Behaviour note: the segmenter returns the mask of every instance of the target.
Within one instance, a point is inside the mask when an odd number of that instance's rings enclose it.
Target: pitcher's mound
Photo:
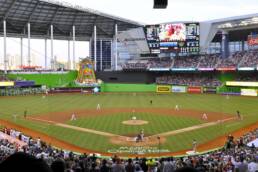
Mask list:
[[[140,120],[126,120],[128,121],[123,121],[122,124],[127,125],[143,125],[148,124],[148,121]]]

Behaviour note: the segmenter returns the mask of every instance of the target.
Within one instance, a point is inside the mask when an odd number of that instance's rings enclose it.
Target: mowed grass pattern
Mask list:
[[[157,94],[136,94],[136,97],[133,93],[129,94],[118,93],[120,94],[89,95],[75,94],[49,96],[45,98],[38,96],[0,97],[0,118],[8,120],[20,125],[42,132],[75,145],[94,150],[103,151],[113,148],[118,148],[118,145],[113,145],[109,142],[109,138],[89,133],[82,132],[37,122],[20,119],[23,115],[24,110],[28,109],[28,115],[32,116],[52,112],[60,112],[70,111],[78,109],[95,109],[97,104],[101,104],[101,108],[173,108],[178,104],[180,108],[197,110],[229,113],[234,115],[238,109],[244,117],[243,121],[209,127],[168,137],[166,143],[162,144],[162,148],[168,149],[174,151],[191,148],[192,139],[197,139],[199,143],[203,143],[222,135],[226,134],[240,128],[258,121],[258,98],[231,96],[227,100],[225,96],[215,95],[166,94],[159,95]],[[109,114],[105,120],[103,116],[98,116],[89,123],[85,120],[78,120],[74,125],[98,129],[105,131],[113,131],[113,133],[119,133],[136,132],[140,128],[130,129],[125,128],[121,130],[121,126],[116,124],[117,122],[131,116],[131,114],[122,114],[118,119],[117,115]],[[167,130],[174,127],[174,129],[183,127],[193,125],[199,122],[192,119],[184,119],[180,118],[176,119],[171,118],[162,121],[163,114],[160,119],[155,117],[159,114],[140,114],[149,118],[150,121],[156,121],[154,126],[144,129],[156,133]],[[109,124],[113,121],[117,121],[115,126]],[[17,121],[14,120],[13,115],[18,115]],[[151,100],[154,102],[151,106],[149,102]]]
[[[124,113],[114,114],[95,116],[80,118],[75,121],[69,121],[68,124],[86,128],[94,129],[99,131],[103,131],[120,135],[132,135],[136,136],[143,128],[146,135],[151,135],[158,134],[164,132],[175,130],[188,127],[202,123],[202,121],[194,118],[188,117],[183,117],[168,115],[159,114],[143,113],[139,113]],[[122,124],[123,121],[130,120],[134,115],[138,119],[150,122],[144,125],[139,126],[135,126]]]

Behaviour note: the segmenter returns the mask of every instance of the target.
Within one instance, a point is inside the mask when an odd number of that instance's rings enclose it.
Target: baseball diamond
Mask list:
[[[257,119],[255,112],[257,103],[257,99],[245,97],[231,97],[229,102],[225,96],[213,95],[192,95],[180,94],[160,95],[149,93],[139,93],[136,95],[129,93],[122,95],[115,93],[113,94],[85,95],[86,94],[56,94],[50,95],[43,99],[41,95],[32,96],[2,97],[0,100],[0,104],[2,111],[1,119],[8,121],[17,125],[49,136],[46,141],[52,144],[53,137],[65,143],[76,146],[81,148],[82,152],[93,152],[106,153],[111,149],[118,149],[124,146],[140,146],[157,147],[158,143],[157,135],[162,137],[161,142],[162,148],[166,150],[165,154],[169,154],[173,155],[178,152],[191,149],[191,139],[197,138],[201,148],[206,146],[206,144],[230,133],[238,129],[251,126]],[[126,125],[122,122],[131,120],[133,114],[136,119],[148,122],[141,125],[134,125],[132,120],[132,125]],[[144,141],[138,143],[133,141],[143,128],[145,136]],[[243,120],[238,120],[235,114],[234,106],[237,106],[243,113]],[[23,118],[23,107],[27,107],[27,118]],[[223,146],[223,142],[217,142],[212,148]],[[101,110],[96,110],[95,107],[98,102],[102,106]],[[75,114],[77,120],[70,120],[71,114]],[[180,104],[180,110],[175,110],[174,106]],[[203,113],[207,114],[208,119],[202,119]],[[153,104],[149,105],[149,99],[153,100]],[[13,113],[17,114],[17,118],[13,119]],[[122,155],[131,155],[126,153]],[[180,144],[177,140],[181,140]]]

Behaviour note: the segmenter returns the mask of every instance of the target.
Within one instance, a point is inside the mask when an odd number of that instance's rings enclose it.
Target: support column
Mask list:
[[[89,45],[89,56],[92,61],[93,56],[92,53],[92,48],[91,50],[92,46],[92,38],[90,38]]]
[[[20,54],[20,66],[22,67],[20,67],[22,70],[23,62],[23,39],[21,36],[20,43],[21,43],[20,46],[21,49],[19,50],[21,51]]]
[[[75,26],[73,26],[73,67],[74,71],[76,67],[75,60]]]
[[[103,69],[102,64],[103,63],[102,60],[103,53],[102,50],[103,50],[102,45],[102,40],[100,40],[100,71],[104,70]]]
[[[3,27],[4,37],[4,72],[7,73],[7,63],[8,61],[6,51],[6,22],[4,19],[3,23]]]
[[[47,69],[47,39],[45,39],[45,69]]]
[[[227,58],[229,55],[229,45],[228,40],[229,40],[228,36],[228,32],[224,31],[222,31],[222,58]]]
[[[245,41],[242,41],[241,44],[241,51],[243,52],[245,49]]]
[[[117,43],[117,37],[118,27],[116,23],[115,25],[115,71],[117,71],[118,57],[117,46],[118,48]]]
[[[96,72],[97,70],[97,29],[95,24],[94,26],[94,68]]]
[[[71,64],[70,51],[70,40],[68,40],[68,69],[71,70]]]
[[[55,63],[54,59],[53,46],[53,25],[51,25],[50,28],[50,32],[51,36],[50,34],[51,40],[51,61],[53,61],[53,68],[55,71]]]
[[[111,42],[111,46],[110,49],[111,47],[110,56],[110,69],[113,70],[114,70],[113,66],[114,62],[113,63],[114,58],[113,60],[114,49],[113,42],[114,42],[112,38]]]
[[[30,41],[31,36],[30,33],[31,35],[30,30],[30,23],[28,23],[28,66],[31,66],[31,54]]]

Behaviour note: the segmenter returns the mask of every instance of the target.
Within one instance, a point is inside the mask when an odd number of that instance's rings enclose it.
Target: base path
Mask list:
[[[238,118],[232,118],[234,117],[225,119],[212,122],[206,123],[201,124],[185,128],[177,130],[169,131],[170,132],[161,133],[153,136],[169,136],[185,132],[192,131],[194,130],[203,128],[208,127],[219,124],[229,121],[237,119]]]
[[[27,119],[35,121],[43,122],[58,126],[60,127],[67,128],[79,131],[84,132],[95,134],[108,137],[111,137],[120,136],[118,135],[106,132],[99,131],[91,129],[79,127],[71,125],[69,125],[61,123],[57,123],[53,121],[51,121],[35,118],[31,117],[27,117]]]

